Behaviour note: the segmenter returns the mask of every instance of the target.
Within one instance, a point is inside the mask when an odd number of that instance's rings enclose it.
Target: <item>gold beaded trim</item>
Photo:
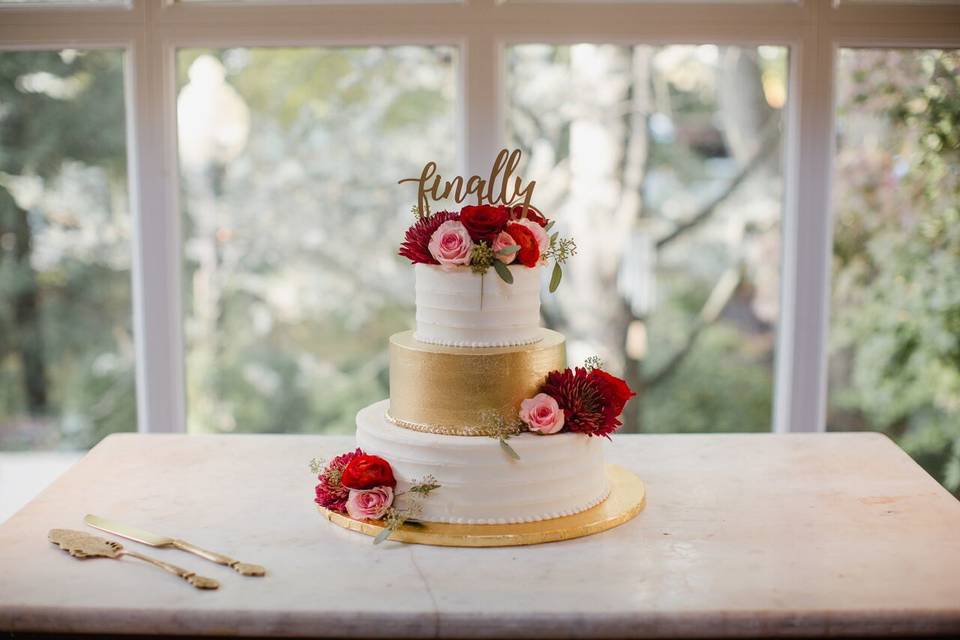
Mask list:
[[[385,412],[385,418],[394,425],[407,429],[420,432],[442,435],[497,437],[504,435],[514,435],[522,431],[522,427],[505,428],[498,425],[482,426],[449,426],[431,425],[412,422],[395,418],[389,412]]]

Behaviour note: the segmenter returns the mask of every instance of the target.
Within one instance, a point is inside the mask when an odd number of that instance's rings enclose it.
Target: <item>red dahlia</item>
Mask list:
[[[319,481],[316,487],[316,495],[315,502],[323,507],[334,511],[345,512],[347,500],[349,496],[349,489],[342,484],[341,479],[344,470],[354,457],[364,455],[361,449],[357,448],[355,451],[345,453],[334,458],[317,477]]]
[[[618,415],[611,412],[600,384],[586,369],[578,368],[550,372],[541,391],[554,398],[564,413],[564,424],[565,430],[596,436],[603,436],[607,437],[621,426]]]
[[[439,211],[430,216],[422,218],[410,227],[406,232],[404,241],[401,245],[398,254],[409,259],[412,263],[439,264],[429,251],[428,245],[432,235],[443,222],[459,219],[459,213],[447,211]]]

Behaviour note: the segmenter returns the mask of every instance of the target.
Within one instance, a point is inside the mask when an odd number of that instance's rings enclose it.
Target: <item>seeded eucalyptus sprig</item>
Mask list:
[[[561,265],[565,263],[570,257],[576,254],[577,250],[576,244],[573,239],[559,237],[559,232],[554,232],[550,237],[550,244],[548,248],[545,252],[545,257],[554,259],[554,265],[551,276],[549,287],[550,293],[555,292],[559,285],[562,277],[562,270]]]
[[[426,497],[433,491],[441,487],[435,477],[430,474],[415,482],[408,492],[412,493],[416,493]]]
[[[392,534],[406,524],[419,524],[416,519],[422,511],[422,506],[418,503],[414,502],[402,509],[395,507],[390,507],[383,516],[384,527],[373,540],[373,544],[377,545],[388,539]]]
[[[422,512],[422,504],[416,499],[406,500],[406,505],[402,508],[391,506],[383,516],[384,528],[374,539],[374,544],[379,544],[388,538],[394,532],[404,525],[417,525],[421,524],[417,519]],[[395,499],[403,495],[412,493],[425,498],[441,486],[434,476],[428,474],[422,478],[414,481],[412,486],[406,491],[395,494]]]
[[[318,475],[322,472],[326,465],[326,459],[319,457],[315,457],[309,461],[309,467],[312,474]]]
[[[422,212],[417,204],[411,205],[411,212],[417,220],[430,217],[432,214],[430,210],[429,200],[424,200],[424,208]]]
[[[497,439],[502,450],[511,458],[518,461],[520,457],[516,450],[507,442],[510,438],[520,434],[522,430],[520,425],[507,423],[499,413],[495,411],[483,411],[479,418],[480,426],[490,430],[490,437]]]
[[[584,367],[589,371],[596,369],[602,369],[604,365],[603,361],[598,355],[594,355],[587,358],[584,363]]]

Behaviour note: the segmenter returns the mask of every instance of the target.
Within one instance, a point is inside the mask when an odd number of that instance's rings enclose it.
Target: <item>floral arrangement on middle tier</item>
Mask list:
[[[620,417],[627,402],[636,395],[625,381],[604,371],[597,359],[590,359],[585,367],[569,368],[550,372],[537,395],[520,402],[519,418],[529,431],[543,435],[548,435],[567,431],[589,435],[607,437],[622,426]]]
[[[573,239],[560,237],[558,232],[550,233],[554,223],[533,206],[469,205],[458,211],[440,211],[419,216],[418,210],[414,207],[418,219],[407,231],[398,253],[415,264],[437,265],[446,270],[468,268],[481,275],[492,267],[504,282],[513,283],[513,277],[506,265],[517,264],[534,269],[553,259],[554,263],[549,290],[556,291],[562,276],[561,265],[577,251]]]

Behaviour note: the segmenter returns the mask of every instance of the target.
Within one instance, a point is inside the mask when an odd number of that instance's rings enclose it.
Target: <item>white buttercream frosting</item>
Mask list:
[[[473,272],[467,267],[444,269],[436,265],[416,264],[415,269],[416,339],[423,342],[448,346],[469,347],[508,346],[530,344],[539,340],[540,312],[540,269],[514,265],[508,267],[513,277],[513,284],[506,284],[492,268],[482,275]]]
[[[597,504],[607,497],[609,488],[604,468],[602,439],[571,433],[541,436],[527,432],[509,439],[509,445],[521,456],[518,461],[505,453],[495,438],[441,435],[408,430],[390,423],[385,417],[389,400],[384,400],[362,409],[357,416],[357,445],[366,452],[384,457],[391,465],[398,482],[397,491],[405,491],[417,480],[431,474],[442,486],[420,501],[423,508],[420,519],[431,522],[478,524],[505,524],[536,521],[578,513]]]

